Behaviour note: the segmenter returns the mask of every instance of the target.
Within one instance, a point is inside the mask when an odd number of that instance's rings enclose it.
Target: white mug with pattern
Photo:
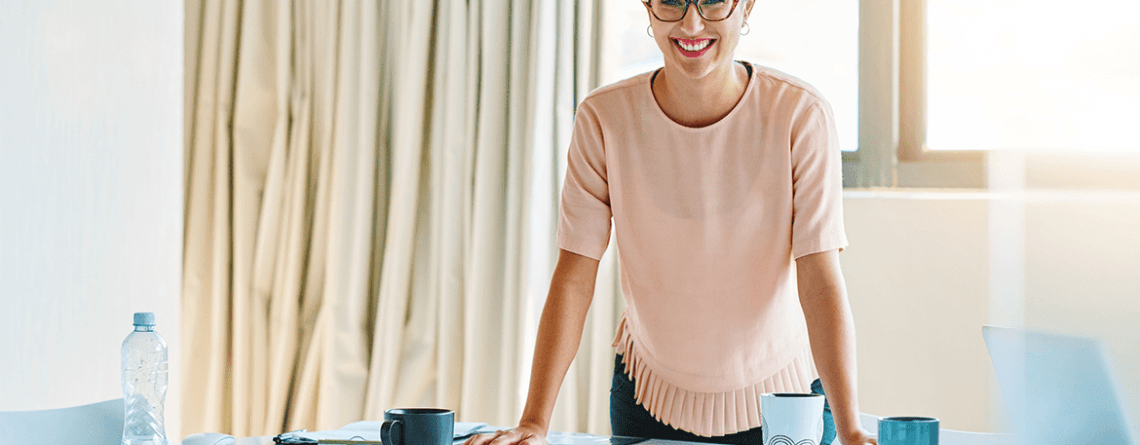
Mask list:
[[[825,400],[823,395],[810,393],[767,393],[761,395],[761,414],[763,445],[820,445],[824,428],[823,412]]]

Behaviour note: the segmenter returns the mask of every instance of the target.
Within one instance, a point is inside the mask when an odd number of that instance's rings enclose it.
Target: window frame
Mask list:
[[[986,161],[988,154],[984,151],[935,151],[926,146],[926,0],[861,0],[860,5],[859,58],[859,142],[857,152],[843,152],[844,188],[898,187],[951,188],[986,188]]]

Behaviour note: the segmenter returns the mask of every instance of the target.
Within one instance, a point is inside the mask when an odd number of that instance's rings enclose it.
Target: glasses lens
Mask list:
[[[686,12],[689,3],[684,0],[651,0],[651,7],[654,14],[659,20],[666,21],[677,21],[682,19]],[[694,0],[691,2],[697,4],[700,15],[707,20],[717,21],[726,19],[732,12],[735,1],[729,0]]]
[[[654,14],[659,20],[666,21],[673,21],[680,20],[683,16],[688,5],[686,1],[682,0],[652,0],[652,10]]]
[[[733,2],[729,0],[697,0],[699,1],[698,5],[700,13],[705,19],[714,21],[726,19],[732,12]]]

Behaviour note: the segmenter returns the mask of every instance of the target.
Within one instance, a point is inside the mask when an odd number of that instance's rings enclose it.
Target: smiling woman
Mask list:
[[[828,392],[825,444],[838,437],[845,445],[874,443],[859,426],[854,363],[854,330],[837,255],[847,245],[841,209],[840,149],[830,105],[814,87],[792,76],[733,58],[755,0],[649,0],[642,4],[664,66],[592,91],[578,106],[561,201],[557,243],[561,250],[540,322],[526,407],[517,429],[470,438],[469,445],[542,444],[547,433],[555,397],[581,339],[600,259],[608,248],[611,230],[617,233],[625,308],[615,335],[615,371],[610,397],[610,421],[615,435],[727,443],[755,443],[761,432],[759,394],[770,392]]]

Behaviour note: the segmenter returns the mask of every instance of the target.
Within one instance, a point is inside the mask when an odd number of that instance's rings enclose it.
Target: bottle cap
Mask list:
[[[139,326],[154,326],[156,318],[154,313],[150,312],[135,312],[134,315],[134,325]]]

